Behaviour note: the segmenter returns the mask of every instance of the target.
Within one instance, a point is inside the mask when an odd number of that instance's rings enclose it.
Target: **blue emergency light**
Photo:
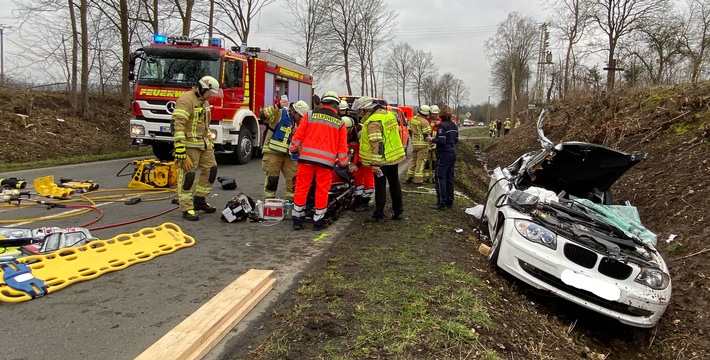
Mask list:
[[[222,47],[222,38],[211,38],[210,41],[210,46],[218,47]]]
[[[154,34],[153,41],[153,43],[158,44],[166,44],[167,42],[167,36],[162,34]]]

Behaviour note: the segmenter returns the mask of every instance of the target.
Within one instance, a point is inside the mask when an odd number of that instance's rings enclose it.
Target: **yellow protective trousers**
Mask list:
[[[270,152],[264,152],[262,160],[262,168],[266,176],[264,186],[264,199],[275,198],[278,187],[279,175],[283,174],[286,186],[284,196],[284,200],[293,200],[294,196],[294,181],[296,176],[298,165],[297,161],[291,160],[290,155]]]
[[[426,162],[428,158],[428,154],[429,150],[428,147],[422,147],[418,148],[413,149],[411,161],[408,169],[406,175],[406,179],[413,178],[413,182],[416,184],[422,184],[424,180],[424,170]]]
[[[194,206],[193,201],[193,196],[209,198],[212,188],[212,184],[216,175],[217,164],[215,158],[213,149],[205,149],[193,148],[187,147],[187,154],[191,161],[193,166],[191,169],[183,169],[181,166],[178,171],[178,181],[177,185],[179,206],[182,212],[192,210]],[[214,171],[212,178],[210,183],[210,175]],[[199,176],[195,173],[199,168]]]

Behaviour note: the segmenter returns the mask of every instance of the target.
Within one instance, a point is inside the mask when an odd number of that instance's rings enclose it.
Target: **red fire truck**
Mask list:
[[[246,164],[255,152],[260,151],[263,135],[258,123],[258,114],[261,109],[274,103],[282,95],[287,95],[291,103],[301,99],[310,104],[312,96],[312,79],[309,69],[296,63],[294,59],[272,50],[263,50],[259,48],[242,46],[224,49],[222,39],[212,38],[207,46],[203,46],[201,39],[156,35],[150,45],[137,50],[132,54],[129,80],[134,82],[134,99],[132,103],[133,117],[130,121],[130,132],[134,145],[151,145],[156,157],[161,160],[171,160],[173,145],[171,118],[177,97],[192,88],[202,76],[211,75],[220,81],[224,96],[210,98],[212,118],[210,129],[213,135],[216,153],[226,153],[237,164]]]

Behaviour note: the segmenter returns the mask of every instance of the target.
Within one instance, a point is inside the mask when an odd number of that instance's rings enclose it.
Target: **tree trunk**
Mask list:
[[[213,34],[213,27],[214,7],[214,0],[210,0],[209,18],[208,29],[208,39],[212,40]]]
[[[352,95],[352,90],[350,78],[349,67],[349,61],[347,51],[343,51],[344,59],[344,65],[345,79],[348,95]]]
[[[153,0],[153,17],[152,21],[153,31],[154,34],[158,34],[159,32],[158,8],[158,1],[160,0]]]
[[[187,0],[186,5],[185,11],[185,15],[183,19],[182,35],[185,36],[189,36],[190,34],[192,11],[194,4],[194,0]]]
[[[81,36],[82,50],[81,59],[82,63],[81,76],[81,115],[84,119],[88,119],[89,115],[89,69],[88,32],[88,24],[87,20],[88,16],[88,2],[91,0],[81,0],[80,7]]]
[[[75,5],[73,0],[68,0],[70,16],[70,21],[72,29],[72,53],[70,79],[71,83],[69,92],[70,102],[74,115],[76,115],[78,109],[77,94],[78,61],[78,33],[76,23]]]
[[[120,0],[119,7],[120,5],[120,24],[122,55],[121,91],[121,99],[122,103],[126,108],[130,107],[131,96],[129,83],[128,79],[129,75],[130,51],[129,32],[128,9],[127,0]]]

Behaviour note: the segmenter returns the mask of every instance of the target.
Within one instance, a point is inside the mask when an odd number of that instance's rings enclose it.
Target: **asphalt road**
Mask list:
[[[219,213],[204,215],[198,223],[182,220],[180,212],[176,210],[160,217],[134,224],[92,232],[94,236],[104,239],[169,222],[179,225],[185,233],[197,239],[195,245],[115,272],[107,273],[92,280],[76,283],[46,296],[22,303],[0,303],[0,316],[5,332],[0,338],[0,359],[133,359],[229,284],[250,269],[274,269],[277,280],[276,287],[245,319],[239,329],[244,329],[291,287],[314,259],[330,246],[353,220],[349,215],[344,216],[326,231],[327,236],[321,238],[308,227],[299,233],[291,230],[289,221],[270,226],[259,223],[222,223]],[[117,173],[130,159],[103,162],[0,174],[0,178],[15,177],[27,179],[30,183],[35,178],[52,174],[57,182],[61,176],[78,180],[90,179],[99,183],[102,189],[125,188],[129,177],[116,177]],[[260,198],[264,180],[259,158],[246,165],[220,165],[219,175],[237,178],[238,190],[226,191],[216,184],[213,197],[207,201],[221,210],[232,196],[242,191],[255,199]],[[151,202],[144,201],[134,205],[119,203],[98,203],[105,214],[104,218],[91,227],[123,222],[151,215],[173,207],[169,200]],[[58,214],[66,210],[36,206],[0,212],[0,220],[11,220]],[[31,228],[43,226],[71,227],[86,223],[96,218],[94,212],[60,220],[34,222],[18,226]],[[206,357],[219,358],[226,351],[225,344],[240,333],[237,328]]]

